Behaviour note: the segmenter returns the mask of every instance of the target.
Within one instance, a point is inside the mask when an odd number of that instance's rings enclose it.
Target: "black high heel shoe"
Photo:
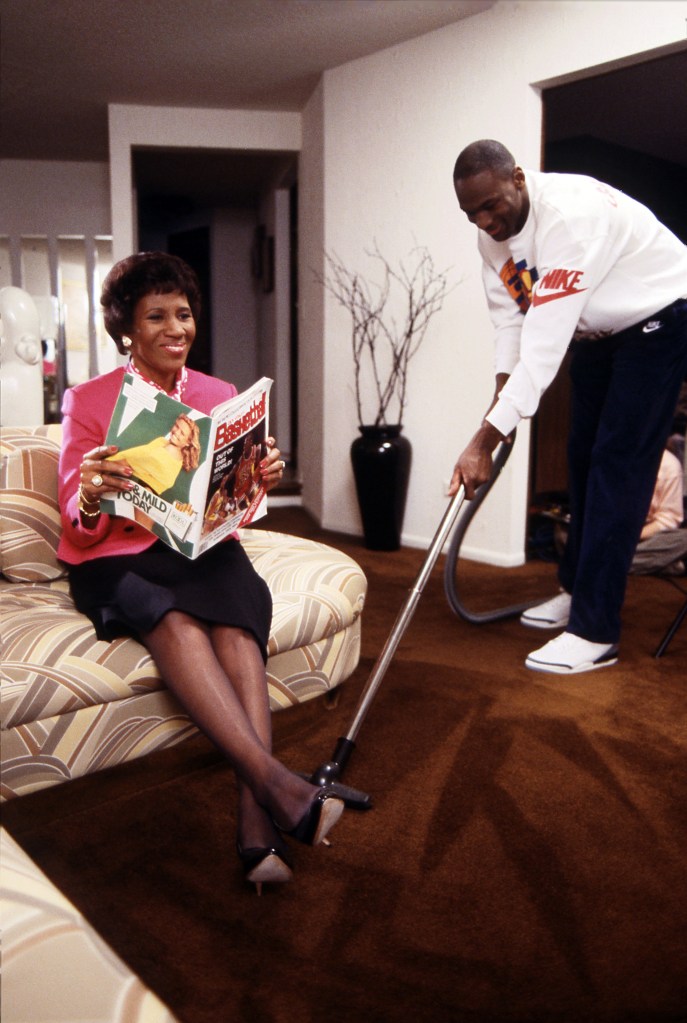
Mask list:
[[[295,827],[289,830],[283,828],[275,821],[276,826],[285,834],[305,844],[315,846],[323,842],[330,831],[340,818],[345,806],[344,801],[334,796],[323,787],[316,794],[308,810]]]
[[[261,895],[263,883],[284,883],[289,881],[294,877],[286,850],[281,841],[270,847],[251,847],[244,849],[237,840],[237,852],[243,866],[245,879],[250,883],[255,884],[258,896]]]

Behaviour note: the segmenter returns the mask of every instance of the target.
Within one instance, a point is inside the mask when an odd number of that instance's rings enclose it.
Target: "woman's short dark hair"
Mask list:
[[[125,354],[126,350],[121,343],[122,339],[132,328],[135,308],[140,299],[149,294],[166,294],[178,292],[186,296],[195,320],[199,319],[201,308],[201,297],[198,279],[193,269],[178,257],[164,252],[145,252],[129,256],[115,264],[105,278],[101,296],[105,328],[116,344],[121,354]]]

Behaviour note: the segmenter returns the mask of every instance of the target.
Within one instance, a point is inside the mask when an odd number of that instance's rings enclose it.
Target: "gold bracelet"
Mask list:
[[[77,506],[79,511],[88,518],[96,518],[101,514],[100,509],[100,503],[98,499],[96,502],[89,501],[85,495],[82,488],[81,482],[79,485],[77,497]],[[98,507],[95,512],[89,511],[84,507],[84,504],[92,504],[97,503]]]

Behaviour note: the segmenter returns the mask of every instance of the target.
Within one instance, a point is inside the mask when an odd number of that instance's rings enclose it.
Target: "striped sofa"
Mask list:
[[[0,831],[0,910],[3,922],[3,962],[2,1023],[37,1023],[50,1020],[54,1023],[179,1023],[178,1019],[104,941],[78,910],[52,883],[3,827]]]
[[[74,610],[63,565],[55,557],[60,528],[57,500],[57,467],[61,436],[59,424],[29,428],[4,428],[1,435],[0,624],[4,641],[1,708],[2,800],[24,794],[118,764],[177,743],[196,731],[161,679],[147,650],[131,637],[109,643],[98,641],[89,620]],[[328,693],[351,675],[359,660],[361,617],[368,583],[356,561],[327,545],[261,529],[242,530],[242,541],[253,563],[272,591],[274,606],[267,667],[271,706],[274,712]]]

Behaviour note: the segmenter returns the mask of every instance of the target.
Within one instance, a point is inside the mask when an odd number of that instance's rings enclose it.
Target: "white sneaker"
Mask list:
[[[539,671],[561,674],[579,673],[613,665],[617,662],[618,646],[614,644],[607,644],[591,642],[568,632],[563,633],[527,656],[525,664],[528,668]]]
[[[560,594],[539,605],[528,609],[520,616],[520,622],[524,625],[544,629],[563,628],[569,623],[572,596],[563,590]]]

